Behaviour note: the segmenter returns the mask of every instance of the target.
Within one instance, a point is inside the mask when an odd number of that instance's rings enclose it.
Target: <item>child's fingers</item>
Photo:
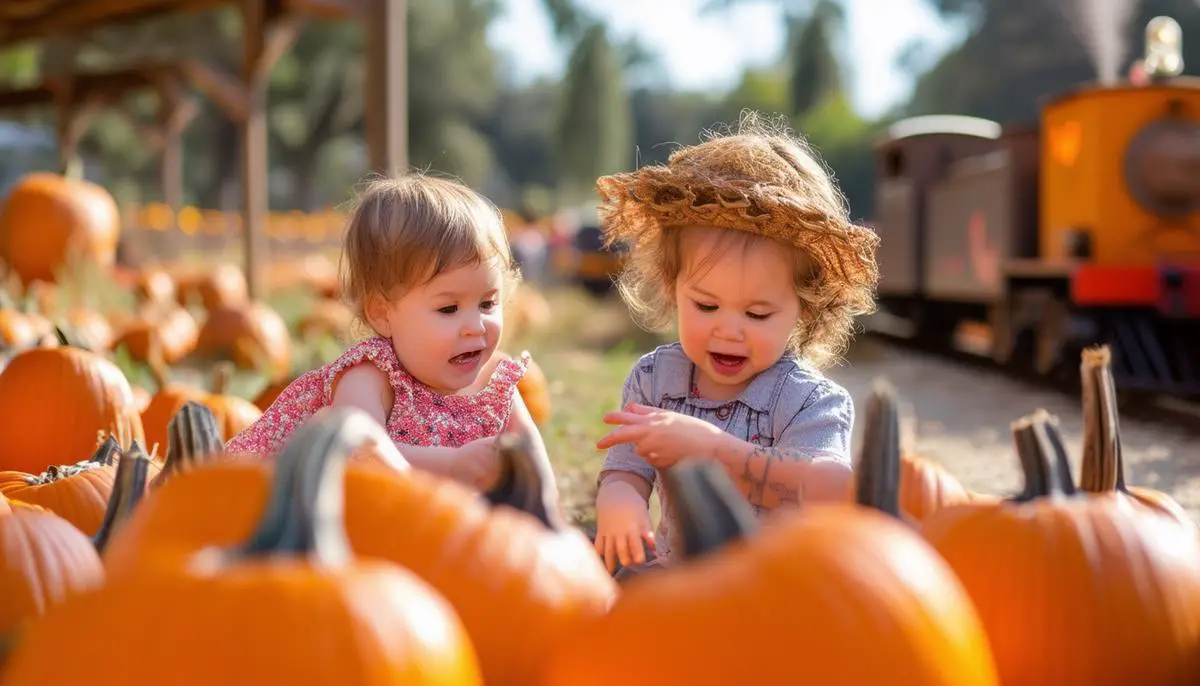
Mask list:
[[[615,568],[617,557],[617,553],[616,536],[609,535],[604,537],[603,549],[602,556],[607,570],[611,573]]]
[[[647,415],[657,413],[662,411],[661,408],[631,402],[625,405],[624,410],[626,412],[642,415]]]
[[[641,545],[640,537],[631,532],[619,537],[617,543],[617,549],[622,566],[628,566],[645,563],[644,551]]]
[[[603,418],[604,423],[609,424],[631,425],[642,424],[648,422],[648,416],[644,414],[624,411],[616,411],[606,413]]]
[[[612,431],[598,440],[595,446],[599,449],[606,449],[615,445],[626,443],[635,442],[640,439],[644,432],[644,428],[639,426],[622,426]]]
[[[651,551],[657,553],[656,539],[653,532],[649,530],[644,530],[641,535],[642,541],[649,547]]]

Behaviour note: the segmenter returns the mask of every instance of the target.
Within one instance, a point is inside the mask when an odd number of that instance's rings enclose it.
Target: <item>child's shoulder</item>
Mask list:
[[[684,352],[679,342],[661,345],[639,357],[632,367],[627,379],[627,384],[639,387],[648,394],[664,380],[683,380],[684,385],[690,377],[691,362]]]
[[[853,414],[853,404],[850,393],[844,387],[807,361],[794,356],[784,356],[772,369],[775,373],[779,389],[776,395],[775,410],[781,417],[786,418],[804,412],[821,412],[826,411]]]

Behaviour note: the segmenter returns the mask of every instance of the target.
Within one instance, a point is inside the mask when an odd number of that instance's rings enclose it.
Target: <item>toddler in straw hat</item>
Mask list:
[[[601,214],[607,243],[627,242],[631,253],[618,282],[619,292],[643,325],[660,330],[676,326],[680,341],[660,347],[639,359],[625,382],[621,410],[607,414],[604,422],[618,426],[596,443],[608,451],[598,480],[596,548],[612,570],[619,561],[627,575],[666,563],[678,542],[670,500],[658,487],[662,516],[656,537],[651,531],[648,504],[652,489],[661,485],[660,471],[686,458],[709,458],[721,463],[759,515],[803,502],[842,499],[852,475],[849,443],[855,415],[849,393],[818,371],[841,354],[851,338],[854,316],[874,310],[876,234],[851,223],[843,198],[825,168],[805,146],[785,130],[748,113],[736,132],[676,151],[666,164],[600,178],[597,186],[602,199]],[[646,563],[643,543],[657,555]]]

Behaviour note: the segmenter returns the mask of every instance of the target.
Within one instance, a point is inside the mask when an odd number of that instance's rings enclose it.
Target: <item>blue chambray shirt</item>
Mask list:
[[[631,402],[662,408],[705,420],[733,436],[760,446],[793,448],[811,456],[814,461],[833,460],[851,464],[850,442],[854,419],[854,407],[849,392],[795,356],[785,356],[755,377],[737,397],[727,401],[709,400],[692,395],[691,390],[695,367],[678,342],[659,347],[639,359],[624,384],[621,405]],[[665,559],[676,544],[673,511],[657,470],[634,453],[631,444],[621,444],[608,449],[599,478],[601,482],[608,472],[632,472],[645,478],[657,491],[662,515],[656,536],[658,554]]]

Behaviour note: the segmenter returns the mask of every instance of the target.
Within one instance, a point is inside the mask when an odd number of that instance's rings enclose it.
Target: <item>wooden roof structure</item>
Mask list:
[[[0,0],[0,50],[21,42],[78,34],[102,27],[237,5],[244,26],[241,78],[224,75],[195,60],[164,64],[145,64],[107,73],[79,73],[48,79],[34,87],[0,93],[0,108],[50,104],[57,108],[59,149],[64,158],[74,156],[76,143],[85,128],[89,111],[106,105],[129,92],[147,88],[158,89],[164,110],[160,117],[165,130],[164,161],[164,180],[164,185],[180,186],[178,130],[187,122],[178,92],[189,85],[207,95],[240,127],[242,140],[243,228],[245,266],[250,295],[258,298],[266,249],[265,226],[268,210],[267,181],[266,78],[275,61],[291,46],[305,19],[358,18],[367,34],[365,57],[370,91],[366,95],[366,144],[371,171],[392,173],[407,166],[406,0]]]

